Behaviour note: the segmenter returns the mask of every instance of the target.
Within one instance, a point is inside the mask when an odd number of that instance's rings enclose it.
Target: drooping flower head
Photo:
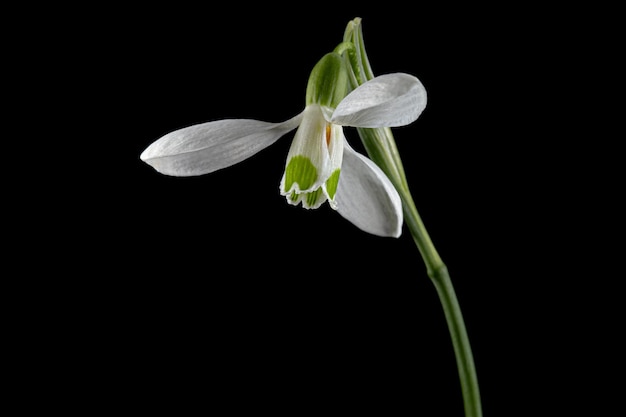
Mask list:
[[[284,122],[274,123],[248,119],[227,119],[198,124],[168,133],[146,148],[139,158],[163,174],[177,176],[203,175],[241,162],[274,143],[291,130],[297,129],[286,160],[285,171],[280,182],[280,192],[290,204],[312,209],[320,207],[325,201],[342,216],[364,231],[377,235],[399,237],[403,219],[401,200],[396,189],[377,165],[350,147],[344,135],[343,126],[371,128],[402,126],[415,121],[426,106],[426,91],[417,77],[401,73],[383,75],[369,80],[348,93],[348,74],[342,54],[337,49],[322,58],[314,68],[308,81],[304,111]]]
[[[342,127],[329,121],[333,111],[345,96],[348,88],[348,74],[344,66],[344,60],[338,53],[332,52],[324,56],[314,68],[308,81],[303,118],[297,130],[288,154],[285,171],[280,186],[280,190],[290,204],[296,205],[300,203],[306,208],[317,208],[327,200],[333,209],[337,208],[335,197],[340,177],[345,138]]]

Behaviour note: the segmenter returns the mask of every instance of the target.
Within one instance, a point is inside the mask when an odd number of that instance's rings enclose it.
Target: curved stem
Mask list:
[[[407,185],[403,187],[394,183],[399,193],[403,203],[404,216],[404,220],[423,259],[427,270],[428,275],[432,280],[437,271],[446,267],[435,248],[433,243],[418,212],[410,192]]]
[[[454,349],[461,386],[466,417],[482,417],[481,404],[478,383],[472,352],[463,317],[447,268],[437,251],[424,225],[415,205],[404,176],[404,172],[398,155],[390,151],[391,147],[383,145],[385,141],[395,143],[391,132],[387,129],[376,129],[358,128],[357,130],[371,159],[383,170],[399,193],[403,206],[404,220],[423,259],[427,272],[437,291],[446,319]]]
[[[446,319],[454,350],[463,398],[466,417],[482,417],[482,408],[477,377],[471,348],[460,306],[446,266],[440,257],[424,225],[415,205],[405,177],[403,165],[390,128],[375,129],[357,128],[359,135],[370,158],[383,170],[399,193],[403,203],[404,220],[423,259],[427,272],[437,291]],[[350,61],[352,88],[356,87],[374,76],[365,52],[360,19],[356,18],[348,24],[343,41],[352,41],[355,45]]]
[[[479,389],[473,357],[461,310],[451,281],[446,267],[444,266],[433,272],[431,278],[436,288],[445,314],[454,349],[464,402],[465,417],[478,417],[482,416],[482,410]]]
[[[445,316],[453,345],[461,387],[466,417],[482,417],[482,409],[477,376],[470,343],[461,309],[451,280],[446,266],[441,259],[434,246],[426,230],[414,204],[408,189],[403,189],[399,192],[403,202],[405,221],[421,254],[426,266],[428,275],[436,288]]]

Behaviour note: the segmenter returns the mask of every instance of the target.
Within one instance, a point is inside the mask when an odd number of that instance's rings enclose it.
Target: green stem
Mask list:
[[[408,189],[403,189],[400,193],[403,202],[405,221],[422,256],[426,265],[428,275],[436,288],[446,319],[454,349],[463,398],[466,417],[482,417],[482,409],[477,376],[470,343],[461,309],[451,280],[446,266],[441,259],[434,246],[418,213]]]
[[[402,166],[395,165],[396,158],[388,152],[387,147],[381,146],[380,141],[381,134],[385,131],[389,135],[388,131],[377,129],[357,129],[365,145],[366,150],[372,159],[386,174],[399,192],[403,206],[404,220],[423,259],[427,273],[436,288],[446,319],[454,349],[462,392],[466,417],[482,417],[481,402],[478,383],[472,352],[461,309],[447,268],[437,251],[426,229],[414,203],[413,199],[403,176],[396,173],[403,172]]]
[[[482,417],[482,409],[478,382],[470,344],[459,303],[449,276],[447,268],[444,266],[432,274],[431,278],[436,288],[445,314],[453,344],[464,402],[465,417]]]
[[[423,259],[426,267],[428,276],[434,280],[440,270],[447,269],[434,246],[419,214],[415,205],[408,187],[400,187],[396,186],[403,203],[404,215],[404,220]]]
[[[358,128],[358,132],[369,156],[385,173],[391,181],[402,199],[404,220],[423,259],[429,277],[436,288],[446,319],[454,350],[463,398],[465,417],[482,417],[482,409],[477,376],[470,344],[464,320],[456,294],[446,266],[439,255],[421,219],[409,190],[400,156],[397,150],[391,129],[386,128],[378,129]],[[352,41],[356,47],[346,55],[351,70],[350,79],[354,88],[374,77],[365,50],[362,35],[361,19],[357,18],[348,23],[343,41]]]

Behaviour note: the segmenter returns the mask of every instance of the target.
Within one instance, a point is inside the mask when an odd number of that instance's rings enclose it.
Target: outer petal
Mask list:
[[[399,237],[402,231],[403,215],[401,199],[395,188],[387,177],[375,163],[364,156],[354,151],[345,141],[344,146],[344,158],[336,196],[337,210],[342,216],[364,231],[375,235],[389,237]]]
[[[281,123],[275,123],[246,119],[227,119],[190,126],[167,134],[153,143],[145,149],[140,158],[161,173],[174,176],[192,176],[206,174],[235,164],[253,155],[274,143],[283,135],[297,127],[301,120],[302,113],[289,120]]]
[[[406,125],[411,123],[417,119],[426,106],[427,99],[426,90],[420,81],[412,75],[401,73],[394,73],[378,76],[366,82],[348,94],[338,105],[331,118],[331,122],[347,126],[372,128],[383,127],[393,127]]]

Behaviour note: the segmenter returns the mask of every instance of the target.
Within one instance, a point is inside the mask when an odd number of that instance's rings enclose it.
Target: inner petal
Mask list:
[[[332,126],[325,120],[319,105],[312,104],[305,108],[302,121],[296,132],[287,157],[284,182],[281,187],[281,192],[285,195],[293,191],[300,192],[314,191],[324,184],[331,172],[331,158],[329,152],[329,141],[332,141]]]

